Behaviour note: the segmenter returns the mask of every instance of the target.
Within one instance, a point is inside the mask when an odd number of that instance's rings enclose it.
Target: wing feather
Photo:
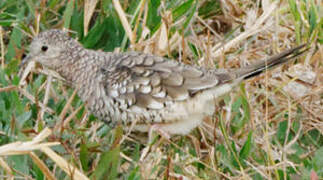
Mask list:
[[[147,109],[155,109],[155,110],[164,108],[167,102],[183,101],[189,99],[191,95],[199,91],[216,86],[220,82],[215,74],[211,73],[200,67],[188,66],[168,59],[145,54],[131,52],[122,54],[113,61],[119,61],[112,64],[117,64],[117,68],[103,67],[102,73],[103,77],[103,82],[107,95],[119,102],[119,101],[130,106],[136,106]]]

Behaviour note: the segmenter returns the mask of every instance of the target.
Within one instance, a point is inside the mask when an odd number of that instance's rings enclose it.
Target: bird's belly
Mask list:
[[[199,94],[188,100],[180,102],[176,102],[167,108],[160,111],[161,117],[164,120],[161,122],[154,122],[151,119],[150,123],[139,123],[134,126],[132,130],[138,131],[145,132],[149,131],[150,127],[155,124],[158,125],[158,128],[170,134],[180,134],[184,135],[189,133],[193,129],[200,125],[205,117],[213,115],[215,110],[215,104],[217,99],[221,96],[229,92],[234,87],[231,85],[225,84],[216,88],[207,90]]]
[[[184,135],[189,133],[193,129],[202,123],[202,121],[205,117],[213,114],[215,109],[215,101],[211,100],[203,103],[196,101],[195,103],[194,101],[187,103],[177,103],[172,106],[166,110],[163,110],[160,114],[162,121],[158,122],[155,120],[151,120],[146,123],[138,123],[131,128],[136,131],[144,132],[148,132],[152,125],[157,125],[159,129],[170,134],[180,134]]]

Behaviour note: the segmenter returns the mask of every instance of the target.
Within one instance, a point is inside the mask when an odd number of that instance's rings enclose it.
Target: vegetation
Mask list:
[[[128,179],[239,179],[316,179],[323,178],[323,119],[322,83],[323,35],[322,2],[318,0],[246,1],[230,0],[226,1],[206,0],[146,0],[100,0],[19,0],[13,1],[5,0],[0,2],[0,146],[0,177],[12,179]],[[33,36],[42,31],[53,28],[66,29],[87,48],[105,51],[141,51],[167,57],[190,64],[195,64],[209,68],[237,68],[264,58],[288,48],[308,42],[309,52],[297,60],[244,83],[234,92],[227,95],[221,100],[213,117],[206,118],[204,124],[186,136],[174,136],[169,141],[157,135],[152,143],[148,145],[144,134],[124,132],[121,126],[111,129],[88,112],[74,90],[68,87],[51,72],[34,63],[30,63],[20,70],[19,64]]]

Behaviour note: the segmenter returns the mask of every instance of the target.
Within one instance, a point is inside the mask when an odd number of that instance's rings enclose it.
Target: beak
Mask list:
[[[32,59],[30,54],[29,54],[25,57],[24,57],[19,66],[19,70],[21,68]]]

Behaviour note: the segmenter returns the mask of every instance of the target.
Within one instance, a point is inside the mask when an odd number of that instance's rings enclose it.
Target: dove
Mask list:
[[[193,65],[189,65],[163,57],[139,52],[127,52],[121,53],[105,52],[86,49],[76,40],[68,36],[66,32],[55,29],[45,31],[37,35],[31,42],[28,55],[23,59],[22,64],[32,60],[37,62],[61,75],[72,88],[76,89],[77,93],[91,113],[111,126],[120,123],[129,128],[133,123],[132,129],[136,131],[147,132],[156,129],[171,134],[178,134],[185,135],[202,123],[203,118],[214,114],[217,99],[231,91],[244,80],[254,77],[269,68],[275,67],[298,57],[307,50],[305,44],[284,51],[265,60],[260,60],[253,64],[236,69],[208,69]]]

